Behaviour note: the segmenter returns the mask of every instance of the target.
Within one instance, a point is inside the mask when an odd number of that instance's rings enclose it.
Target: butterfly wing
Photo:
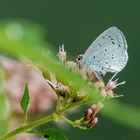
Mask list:
[[[100,35],[96,38],[96,39],[89,47],[86,51],[80,64],[86,67],[95,72],[101,73],[106,72],[111,72],[116,73],[114,72],[119,72],[124,68],[127,63],[128,60],[127,47],[128,49],[127,44],[125,37],[121,31],[117,28],[115,27],[111,27],[105,31]]]

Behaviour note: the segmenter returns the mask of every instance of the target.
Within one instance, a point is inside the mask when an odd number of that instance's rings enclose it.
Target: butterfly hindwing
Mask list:
[[[100,72],[104,71],[109,72],[118,72],[122,70],[125,66],[128,60],[127,47],[127,43],[125,37],[121,31],[117,28],[115,27],[111,27],[105,31],[100,35],[95,40],[86,51],[81,62],[82,65],[94,71]]]

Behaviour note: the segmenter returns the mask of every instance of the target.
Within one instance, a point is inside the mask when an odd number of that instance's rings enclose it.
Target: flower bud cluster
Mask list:
[[[102,103],[100,102],[98,103],[93,105],[89,108],[87,110],[84,115],[84,121],[87,122],[87,128],[92,128],[98,121],[98,117],[96,117],[96,114],[104,107]]]

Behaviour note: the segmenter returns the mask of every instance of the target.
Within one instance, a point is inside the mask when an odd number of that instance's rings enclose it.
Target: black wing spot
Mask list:
[[[99,61],[98,62],[99,64]]]
[[[103,70],[104,70],[103,66],[102,69]]]
[[[108,62],[105,63],[108,64]]]
[[[107,49],[104,50],[107,51]]]
[[[111,58],[114,59],[114,57]]]
[[[104,35],[103,38],[105,39]]]
[[[120,44],[117,46],[121,48],[121,45]]]
[[[111,36],[107,36],[112,40],[114,40]]]
[[[92,56],[95,58],[96,58],[96,56]]]
[[[101,48],[103,46],[99,43],[98,43]]]
[[[112,44],[115,44],[113,41]]]
[[[109,69],[111,67],[109,64]]]

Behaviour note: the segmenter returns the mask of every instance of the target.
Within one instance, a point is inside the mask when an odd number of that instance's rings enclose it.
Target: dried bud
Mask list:
[[[50,75],[48,71],[44,69],[42,69],[42,74],[45,79],[49,79],[50,81]]]
[[[113,81],[113,78],[118,74],[116,73],[115,73],[106,85],[106,90],[111,90],[115,88],[120,85],[125,84],[125,81],[121,82],[122,83],[117,83],[118,79],[117,79]]]
[[[88,69],[86,69],[85,72],[86,72],[86,76],[88,80],[94,82],[92,83],[99,81],[96,75],[93,71],[91,71]]]
[[[94,104],[85,112],[84,116],[84,120],[89,121],[91,121],[99,111],[100,109],[104,107],[104,105],[100,102],[96,104]]]
[[[66,65],[68,68],[69,69],[72,71],[77,72],[79,72],[79,69],[77,63],[72,61],[68,61],[67,60]]]
[[[94,118],[92,118],[89,123],[88,122],[87,128],[92,128],[96,123],[97,125],[98,119],[97,117],[96,117]]]
[[[95,111],[97,107],[96,103],[95,105],[94,103],[91,107],[91,109]]]
[[[61,62],[64,63],[66,62],[66,52],[64,50],[64,44],[61,45],[63,46],[59,46],[59,51],[57,55]]]
[[[59,83],[56,85],[56,89],[62,92],[69,92],[70,90],[70,88],[69,87],[62,84],[63,83]]]
[[[98,119],[99,118],[95,117],[92,122],[93,124],[97,124],[98,120]]]
[[[84,116],[84,120],[89,121],[91,118],[91,116],[93,112],[91,108],[90,108],[85,112]]]
[[[84,99],[85,95],[84,93],[79,91],[79,93],[78,91],[73,100],[73,102],[80,101]]]
[[[92,111],[92,115],[91,118],[93,118],[101,109],[102,108],[105,106],[100,102],[91,106]]]

